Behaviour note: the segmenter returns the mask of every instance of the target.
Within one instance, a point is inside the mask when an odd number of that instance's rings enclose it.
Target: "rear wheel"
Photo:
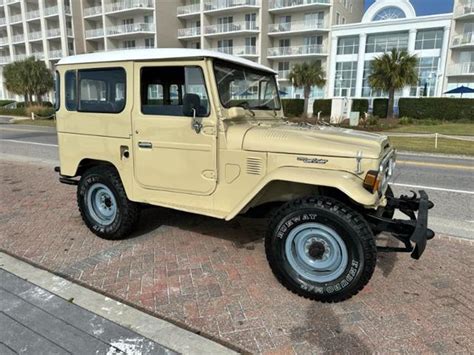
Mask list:
[[[77,200],[79,209],[83,220],[90,230],[99,237],[106,239],[120,239],[126,237],[131,233],[139,219],[139,206],[128,199],[118,174],[112,167],[104,166],[97,166],[86,171],[80,179],[77,192]]]
[[[265,244],[268,261],[275,275],[283,285],[293,292],[304,297],[323,302],[338,302],[349,298],[357,293],[367,284],[373,273],[376,261],[376,248],[373,235],[368,224],[360,214],[334,199],[323,197],[292,201],[281,208],[271,222],[266,238]]]

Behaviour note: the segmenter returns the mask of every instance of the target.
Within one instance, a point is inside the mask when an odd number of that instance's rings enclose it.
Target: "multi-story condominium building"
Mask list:
[[[51,69],[60,58],[75,53],[74,36],[74,21],[69,0],[0,0],[0,98],[11,97],[4,88],[2,71],[5,64],[31,56],[44,60]]]
[[[462,85],[468,86],[474,89],[474,0],[455,0],[454,12],[453,17],[447,69],[447,77],[445,89],[450,90]]]

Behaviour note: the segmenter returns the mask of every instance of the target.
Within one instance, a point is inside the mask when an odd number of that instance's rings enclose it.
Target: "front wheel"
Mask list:
[[[283,285],[291,291],[301,296],[323,302],[338,302],[348,299],[360,291],[369,281],[374,271],[376,262],[376,248],[374,238],[369,226],[362,216],[357,212],[334,199],[325,197],[318,197],[292,201],[281,207],[271,222],[265,241],[267,258],[274,274]]]

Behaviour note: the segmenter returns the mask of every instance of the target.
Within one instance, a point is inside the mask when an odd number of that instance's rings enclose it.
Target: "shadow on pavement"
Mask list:
[[[381,270],[384,277],[388,277],[393,270],[398,260],[398,253],[390,252],[378,252],[377,257],[377,267]],[[399,247],[400,243],[393,238],[387,236],[387,237],[384,236],[378,239],[377,244],[390,247]]]

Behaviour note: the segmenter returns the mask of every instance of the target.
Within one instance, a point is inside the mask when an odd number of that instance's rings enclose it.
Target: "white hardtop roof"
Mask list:
[[[156,49],[152,48],[150,49],[132,49],[103,52],[97,52],[88,54],[84,54],[66,57],[60,60],[56,65],[69,65],[74,64],[97,63],[124,61],[137,61],[160,60],[180,59],[201,58],[209,57],[228,61],[272,73],[276,73],[272,69],[249,60],[234,56],[215,51],[195,49],[175,48],[160,48]]]

